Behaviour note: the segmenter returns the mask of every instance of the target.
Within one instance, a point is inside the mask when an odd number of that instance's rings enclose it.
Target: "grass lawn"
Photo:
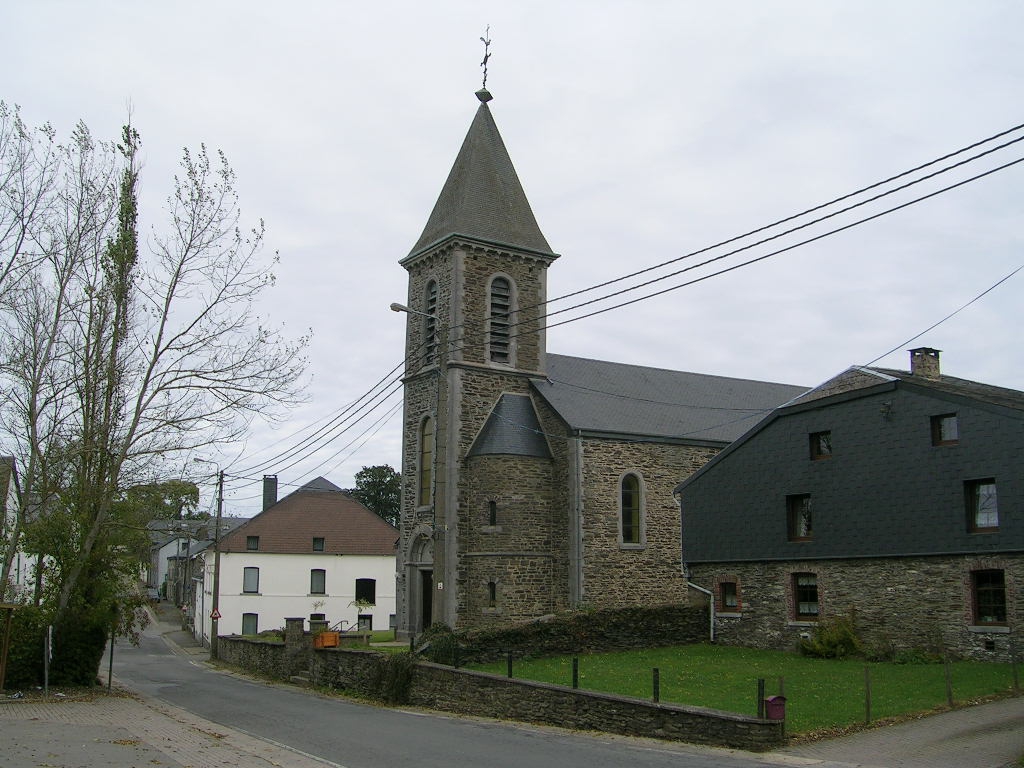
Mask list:
[[[579,656],[579,688],[650,699],[652,695],[652,668],[660,669],[660,701],[702,706],[755,716],[757,709],[757,678],[765,678],[767,696],[779,693],[779,677],[783,678],[787,712],[787,732],[793,734],[852,725],[865,722],[865,666],[870,670],[872,697],[872,720],[928,710],[947,704],[945,665],[872,663],[855,660],[819,660],[790,653],[708,645],[690,645],[637,651]],[[1012,689],[1011,665],[963,661],[951,664],[954,700],[961,702]],[[514,661],[513,677],[567,685],[572,683],[572,657]],[[505,675],[505,661],[474,668]]]

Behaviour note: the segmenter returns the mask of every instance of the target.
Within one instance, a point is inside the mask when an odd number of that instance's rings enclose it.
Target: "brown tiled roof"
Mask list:
[[[394,555],[399,531],[352,497],[350,493],[321,478],[317,478],[282,499],[224,537],[221,542],[221,552],[246,552],[248,536],[259,536],[259,553],[296,554],[313,553],[313,538],[324,538],[324,554],[347,555]]]

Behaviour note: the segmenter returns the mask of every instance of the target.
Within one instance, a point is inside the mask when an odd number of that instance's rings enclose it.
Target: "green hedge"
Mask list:
[[[708,608],[701,606],[675,605],[571,612],[506,628],[454,632],[444,625],[434,625],[416,640],[425,657],[442,664],[485,663],[497,660],[511,653],[517,658],[541,657],[550,655],[644,648],[700,642],[708,637]]]

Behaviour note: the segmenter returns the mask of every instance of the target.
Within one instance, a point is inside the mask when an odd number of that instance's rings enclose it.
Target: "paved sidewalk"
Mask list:
[[[1000,768],[1019,765],[1016,760],[1024,754],[1024,697],[1015,697],[946,712],[891,726],[877,728],[839,738],[806,744],[778,751],[774,754],[848,763],[866,768]]]
[[[0,768],[36,768],[40,766],[67,768],[199,768],[281,766],[292,768],[324,768],[333,764],[201,719],[185,711],[161,702],[130,696],[99,695],[91,700],[0,700],[0,730],[4,737],[0,749]]]

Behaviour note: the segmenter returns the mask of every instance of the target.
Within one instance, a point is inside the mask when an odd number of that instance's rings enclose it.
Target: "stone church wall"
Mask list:
[[[686,603],[688,599],[686,581],[681,575],[680,512],[672,493],[677,484],[702,466],[717,452],[716,448],[620,440],[586,439],[584,444],[583,515],[582,523],[584,568],[583,579],[583,604],[594,607]],[[638,545],[623,544],[621,540],[621,479],[628,472],[639,474],[643,484],[643,543]]]

